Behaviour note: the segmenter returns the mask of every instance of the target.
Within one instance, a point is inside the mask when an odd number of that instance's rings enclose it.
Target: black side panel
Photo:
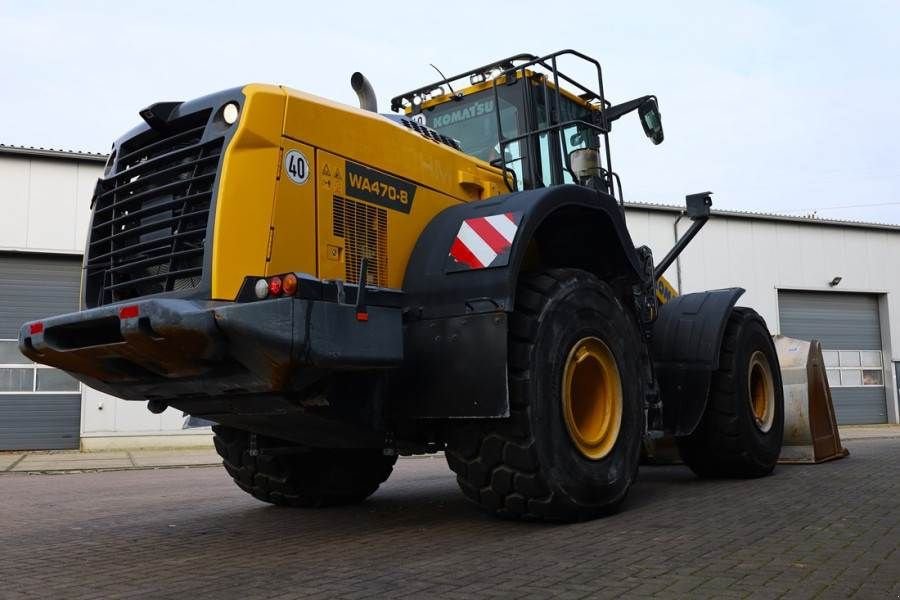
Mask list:
[[[541,228],[539,236],[548,238],[541,249],[541,253],[563,260],[573,256],[576,263],[588,261],[589,256],[577,256],[578,251],[592,255],[591,248],[612,243],[604,236],[611,235],[616,252],[603,257],[591,256],[594,260],[615,261],[617,271],[632,274],[636,282],[639,278],[639,263],[621,211],[614,198],[577,185],[563,185],[524,191],[485,200],[452,206],[438,214],[423,231],[412,254],[406,270],[403,289],[407,293],[413,318],[433,318],[462,315],[473,312],[509,311],[513,305],[517,277],[530,241]],[[495,215],[505,213],[522,214],[510,253],[509,262],[506,266],[448,272],[448,254],[462,222],[467,219]],[[574,228],[565,239],[540,227],[547,220],[560,222],[553,232],[572,227],[573,221],[557,218],[569,214],[593,219],[601,227]],[[580,267],[580,264],[552,265]]]
[[[405,344],[416,349],[408,353],[398,388],[403,394],[402,416],[421,418],[502,417],[509,415],[506,371],[507,363],[507,314],[500,312],[412,322],[406,327]]]
[[[402,319],[400,309],[372,306],[367,309],[368,319],[363,322],[356,319],[356,309],[353,305],[324,302],[311,303],[308,335],[309,345],[307,359],[311,364],[321,367],[340,367],[344,365],[358,365],[371,368],[382,367],[394,367],[403,361]]]
[[[744,288],[730,288],[689,294],[677,297],[661,307],[659,317],[654,326],[651,350],[663,405],[664,424],[666,431],[678,435],[689,435],[699,422],[707,403],[711,374],[718,366],[719,351],[728,317],[737,300],[744,292]]]

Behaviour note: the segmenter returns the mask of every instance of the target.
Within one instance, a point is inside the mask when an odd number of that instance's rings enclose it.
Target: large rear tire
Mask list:
[[[707,407],[701,421],[693,433],[677,440],[682,459],[700,477],[728,477],[747,478],[767,475],[774,469],[781,449],[783,433],[783,392],[781,375],[775,347],[764,321],[754,310],[740,307],[733,309],[727,324],[720,353],[719,368],[713,373]]]
[[[250,432],[216,424],[213,428],[215,448],[223,459],[223,465],[239,487],[259,500],[281,506],[304,507],[322,507],[358,503],[370,496],[389,477],[397,456],[385,456],[380,449],[326,449],[312,448],[298,453],[272,454],[264,452],[266,446],[289,447],[289,443],[258,436],[257,445],[263,451],[255,454],[250,451]]]
[[[506,517],[568,521],[589,519],[615,510],[625,498],[637,470],[643,426],[641,352],[639,332],[633,314],[618,300],[611,287],[586,271],[571,269],[556,269],[520,276],[515,309],[510,319],[508,372],[511,417],[456,425],[451,433],[446,456],[464,494],[489,512]]]

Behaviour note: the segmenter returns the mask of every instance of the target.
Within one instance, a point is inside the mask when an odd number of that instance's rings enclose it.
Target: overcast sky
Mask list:
[[[565,2],[339,2],[196,1],[164,2],[56,2],[0,0],[0,143],[106,152],[112,140],[136,124],[138,109],[159,100],[187,99],[248,82],[280,83],[348,103],[356,103],[348,81],[352,71],[363,70],[375,86],[383,113],[393,95],[436,80],[432,62],[449,75],[518,52],[543,53],[570,46],[595,57],[603,64],[606,95],[617,103],[649,92],[658,95],[667,140],[655,147],[642,134],[636,117],[623,119],[613,133],[613,165],[623,178],[626,200],[681,204],[686,193],[713,190],[715,207],[794,214],[817,212],[822,217],[900,223],[900,2]]]

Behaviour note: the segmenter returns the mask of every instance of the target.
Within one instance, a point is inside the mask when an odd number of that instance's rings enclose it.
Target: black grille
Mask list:
[[[417,132],[424,137],[431,140],[451,147],[457,150],[462,150],[459,144],[455,139],[445,136],[430,128],[431,127],[424,126],[409,119],[403,118],[401,116],[400,121],[404,126]]]
[[[87,306],[96,306],[152,294],[196,287],[201,282],[208,222],[216,174],[223,145],[223,138],[202,142],[204,130],[210,111],[203,111],[172,121],[163,133],[149,130],[120,145],[113,175],[99,181],[93,199],[94,214],[87,254],[85,286],[85,298]]]
[[[367,284],[383,287],[387,287],[387,210],[336,196],[333,199],[333,234],[345,240],[345,280],[349,283],[358,283],[361,260],[365,256],[368,260]]]

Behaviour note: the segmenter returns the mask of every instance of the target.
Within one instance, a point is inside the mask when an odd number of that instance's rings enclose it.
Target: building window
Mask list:
[[[823,356],[825,363],[828,382],[831,387],[879,387],[884,385],[882,352],[877,350],[823,350]]]
[[[0,340],[0,394],[43,393],[70,393],[79,391],[79,382],[61,370],[33,363],[19,352],[17,340]]]

